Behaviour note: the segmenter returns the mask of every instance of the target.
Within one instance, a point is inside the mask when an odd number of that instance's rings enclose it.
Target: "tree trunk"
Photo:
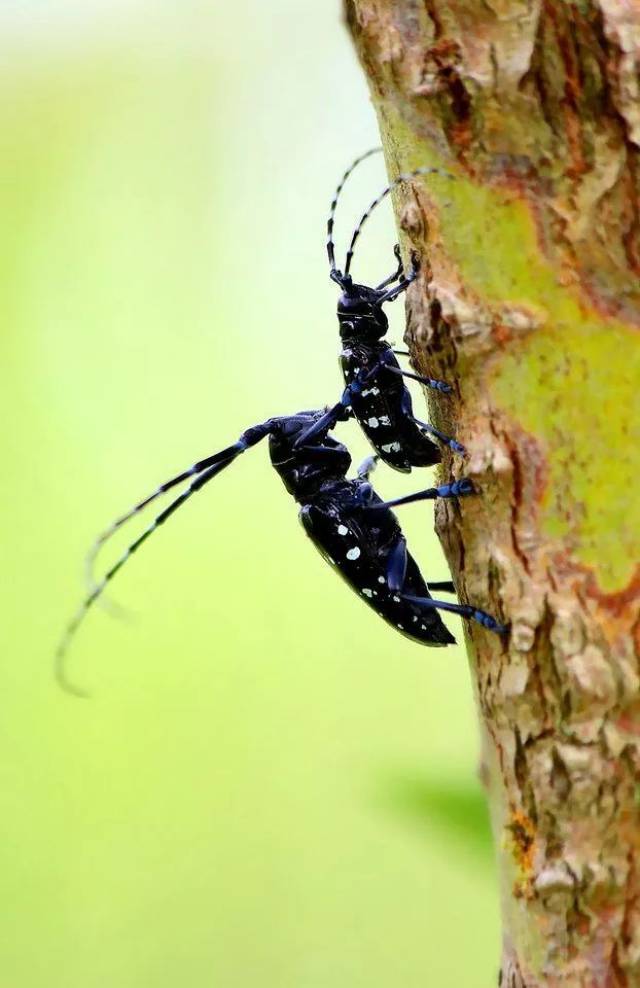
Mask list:
[[[511,625],[504,640],[474,625],[466,633],[483,734],[482,776],[488,788],[501,880],[504,935],[501,986],[640,986],[640,615],[640,500],[636,490],[640,473],[640,216],[638,207],[640,124],[640,3],[636,0],[345,0],[347,20],[370,83],[391,176],[425,164],[446,168],[456,179],[419,178],[401,187],[394,204],[405,242],[422,253],[422,275],[409,291],[407,339],[416,369],[454,383],[455,397],[430,397],[432,420],[467,446],[466,461],[446,454],[442,475],[471,476],[481,496],[438,507],[437,527],[462,599],[484,608]]]

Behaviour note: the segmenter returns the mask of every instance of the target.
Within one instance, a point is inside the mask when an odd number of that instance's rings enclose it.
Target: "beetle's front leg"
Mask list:
[[[404,269],[400,252],[400,248],[399,244],[395,244],[394,249],[394,254],[398,263],[396,271],[383,281],[376,286],[376,290],[380,290],[386,287],[402,277]]]
[[[403,276],[396,286],[383,294],[379,299],[379,304],[383,304],[387,302],[393,301],[408,288],[411,283],[416,280],[420,270],[420,262],[418,254],[413,250],[411,256],[412,266],[408,274]]]

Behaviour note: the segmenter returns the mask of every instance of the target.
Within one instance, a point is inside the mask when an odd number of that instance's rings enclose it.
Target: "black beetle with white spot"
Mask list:
[[[283,417],[275,417],[244,432],[236,443],[202,460],[166,482],[122,516],[99,537],[89,558],[91,565],[99,548],[123,525],[167,491],[194,478],[133,543],[98,583],[94,583],[82,606],[69,625],[57,651],[58,679],[68,689],[73,690],[65,676],[63,661],[69,643],[87,612],[122,566],[150,535],[195,493],[235,461],[238,456],[268,436],[271,462],[288,491],[301,506],[300,519],[306,532],[319,551],[368,606],[403,635],[428,646],[444,646],[455,641],[437,613],[439,609],[464,616],[499,634],[505,630],[492,616],[468,604],[457,604],[431,598],[430,590],[408,548],[392,507],[417,501],[463,497],[474,493],[470,480],[462,479],[384,503],[373,490],[368,477],[378,457],[368,457],[353,479],[346,478],[352,461],[347,448],[331,436],[325,427],[301,444],[300,438],[324,418],[325,409]],[[432,583],[431,589],[455,593],[452,582]]]

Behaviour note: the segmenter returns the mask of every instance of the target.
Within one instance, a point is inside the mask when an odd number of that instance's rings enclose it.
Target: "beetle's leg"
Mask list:
[[[412,400],[409,392],[405,387],[401,402],[401,406],[404,413],[417,425],[425,431],[433,435],[454,451],[463,454],[466,452],[465,448],[454,439],[445,435],[429,423],[426,423],[416,418],[413,412]]]
[[[440,498],[456,498],[470,495],[475,493],[472,483],[467,477],[458,481],[425,490],[388,501],[366,505],[363,510],[373,511],[386,509],[423,500],[434,500]]]
[[[387,559],[386,578],[387,584],[390,590],[396,592],[401,590],[404,584],[407,566],[407,549],[405,537],[401,536],[391,550]]]
[[[403,276],[400,280],[397,285],[385,292],[378,300],[379,304],[383,304],[387,302],[394,301],[400,294],[404,292],[417,277],[420,270],[420,261],[416,252],[412,250],[411,258],[412,264],[411,269],[408,274]]]
[[[358,467],[357,470],[357,478],[365,481],[369,479],[370,474],[376,469],[379,458],[379,454],[374,454],[366,457]]]
[[[408,275],[403,277],[395,287],[386,292],[383,296],[378,299],[378,303],[382,304],[393,301],[408,288],[411,283],[416,279],[418,271],[412,270]]]
[[[386,364],[386,368],[395,374],[415,380],[428,387],[439,391],[443,393],[449,393],[453,390],[450,385],[443,381],[428,378],[402,369],[391,364]]]
[[[402,592],[406,573],[407,557],[406,543],[403,536],[398,541],[390,553],[387,564],[387,583],[390,590],[399,594],[404,600],[425,609],[434,609],[447,611],[475,621],[484,627],[499,634],[504,634],[508,629],[485,611],[475,608],[470,605],[451,603],[431,598],[424,598]],[[434,582],[430,585],[432,589],[444,592],[455,593],[455,587],[451,581]]]
[[[415,424],[428,433],[434,436],[453,451],[463,455],[466,453],[465,447],[454,439],[445,435],[436,428],[430,424],[413,417]]]
[[[403,535],[390,552],[387,562],[387,566],[386,579],[389,589],[394,592],[401,592],[405,581],[407,565],[407,550],[405,537]],[[452,581],[429,582],[429,588],[432,589],[455,594],[455,588]]]
[[[429,581],[428,583],[429,589],[437,590],[454,594],[456,593],[456,590],[453,581],[439,581],[433,582]]]
[[[372,486],[369,481],[369,476],[376,468],[379,458],[379,454],[374,454],[366,457],[357,468],[356,476],[360,483],[354,496],[352,507],[365,507],[369,504],[374,493]]]
[[[380,457],[378,454],[373,454],[366,457],[361,463],[357,469],[356,477],[360,482],[356,490],[351,508],[367,507],[375,493],[369,480],[370,474],[375,470]]]
[[[394,254],[398,263],[398,266],[395,272],[388,277],[378,285],[376,286],[376,290],[381,290],[399,279],[403,273],[403,264],[400,252],[400,248],[399,244],[395,244],[394,249]]]
[[[500,624],[497,620],[486,612],[467,604],[455,604],[431,598],[424,598],[406,594],[402,594],[403,599],[418,606],[430,609],[444,610],[471,619],[486,628],[500,634],[506,633],[508,626]]]

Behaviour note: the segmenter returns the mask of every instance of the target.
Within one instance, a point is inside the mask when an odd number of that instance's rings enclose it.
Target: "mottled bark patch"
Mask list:
[[[470,626],[468,641],[485,744],[482,759],[501,871],[505,937],[500,983],[505,988],[548,986],[603,988],[640,984],[640,616],[640,498],[636,493],[640,454],[640,190],[639,143],[640,9],[636,3],[597,0],[348,0],[349,24],[371,85],[391,173],[425,164],[443,165],[458,177],[454,183],[416,182],[395,199],[402,234],[423,256],[422,276],[409,292],[407,339],[417,368],[454,384],[450,400],[430,399],[435,424],[458,435],[469,451],[464,463],[447,453],[442,473],[472,477],[481,497],[437,506],[436,523],[461,596],[511,622],[506,641]]]

